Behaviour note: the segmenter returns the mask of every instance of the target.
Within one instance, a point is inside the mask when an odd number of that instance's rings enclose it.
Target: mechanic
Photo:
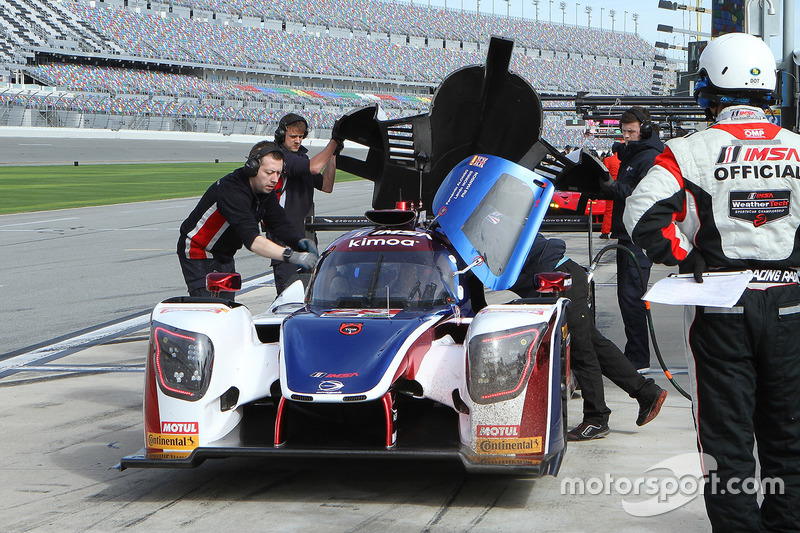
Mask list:
[[[641,249],[633,243],[624,226],[622,219],[626,200],[638,183],[652,166],[657,155],[663,152],[664,146],[659,138],[657,126],[651,123],[649,111],[641,107],[635,106],[622,113],[620,123],[624,145],[619,152],[620,165],[616,181],[609,174],[601,183],[602,187],[612,194],[615,207],[612,212],[611,237],[617,239],[619,244],[631,250],[639,263],[645,287],[648,283],[652,264]],[[645,303],[641,298],[644,294],[643,285],[636,262],[625,250],[617,250],[617,296],[626,336],[625,355],[639,372],[650,371],[650,359],[649,333]]]
[[[205,276],[212,272],[235,272],[234,254],[244,245],[253,252],[264,257],[283,261],[306,270],[313,269],[317,261],[317,252],[313,242],[302,237],[292,226],[273,192],[283,169],[283,151],[274,143],[260,143],[252,148],[244,166],[225,176],[209,187],[191,213],[181,225],[177,253],[190,296],[212,296],[206,288]],[[259,222],[263,223],[272,233],[291,246],[282,246],[259,234]],[[222,297],[233,299],[233,293],[222,293]]]
[[[284,155],[284,173],[276,188],[276,193],[294,229],[317,245],[316,233],[306,229],[306,217],[314,211],[313,197],[315,189],[331,194],[334,186],[336,167],[336,157],[344,145],[341,139],[331,139],[322,151],[309,159],[308,150],[302,143],[309,133],[308,121],[303,117],[294,113],[288,113],[280,119],[274,135],[275,143],[279,145]],[[272,260],[272,266],[278,295],[297,278],[304,279],[304,284],[308,283],[308,276],[298,275],[296,266],[279,260]],[[270,238],[279,243],[284,242],[279,236],[269,233]]]
[[[797,531],[800,523],[800,353],[800,291],[796,269],[800,264],[800,136],[769,122],[763,110],[771,103],[776,84],[776,63],[770,48],[759,38],[746,34],[730,33],[710,41],[699,59],[695,99],[714,121],[708,129],[670,140],[664,153],[628,199],[624,221],[633,238],[655,262],[676,266],[702,284],[705,271],[755,271],[754,278],[733,308],[702,306],[686,307],[685,324],[695,423],[706,482],[704,493],[707,512],[714,531]],[[747,480],[755,482],[754,442],[757,448],[761,479],[781,479],[784,485],[780,495],[765,489],[760,509],[755,492],[742,490]]]
[[[566,245],[563,240],[555,238],[548,239],[538,233],[517,282],[509,289],[524,298],[532,298],[540,296],[534,284],[534,274],[557,271],[569,273],[572,281],[564,296],[571,299],[566,311],[567,321],[571,337],[571,365],[580,386],[583,399],[583,421],[567,433],[568,441],[583,441],[605,437],[610,431],[608,422],[611,411],[605,403],[602,376],[606,376],[639,403],[639,409],[636,424],[642,427],[658,415],[667,393],[650,378],[646,378],[635,369],[613,342],[604,337],[595,327],[588,305],[589,286],[587,274],[583,267],[566,256]]]

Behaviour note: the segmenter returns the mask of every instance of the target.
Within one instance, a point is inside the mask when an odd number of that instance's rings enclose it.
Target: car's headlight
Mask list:
[[[548,328],[547,322],[501,331],[478,335],[469,340],[468,351],[469,373],[469,391],[473,401],[479,404],[488,404],[514,398],[522,392],[534,366],[537,351]]]
[[[195,401],[203,397],[209,385],[213,363],[214,350],[210,338],[202,334],[183,330],[162,324],[153,323],[153,334],[155,338],[153,354],[159,385],[163,393],[172,397]]]

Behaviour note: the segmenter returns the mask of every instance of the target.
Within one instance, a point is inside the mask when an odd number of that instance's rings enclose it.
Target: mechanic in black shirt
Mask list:
[[[315,266],[317,259],[316,246],[293,228],[273,191],[283,170],[283,151],[274,143],[260,144],[252,149],[244,166],[225,176],[210,186],[186,220],[181,224],[177,252],[190,296],[210,296],[205,279],[207,274],[213,272],[235,272],[234,255],[243,245],[253,252],[267,258],[279,260],[310,270]],[[282,246],[260,234],[260,222],[283,242],[291,246]],[[232,299],[232,293],[223,295]]]
[[[331,194],[334,186],[336,167],[336,155],[341,149],[341,141],[331,139],[322,151],[309,159],[308,149],[302,145],[303,139],[307,137],[309,130],[308,121],[303,117],[294,113],[289,113],[280,119],[275,135],[275,143],[279,145],[284,155],[284,176],[276,188],[280,203],[284,208],[288,218],[295,230],[317,244],[316,233],[306,230],[305,225],[306,216],[313,213],[313,197],[315,189]],[[278,295],[289,285],[298,278],[297,268],[293,265],[278,261],[272,261],[276,290]],[[269,236],[277,242],[284,242],[279,236],[270,232]]]
[[[563,295],[570,299],[566,312],[571,341],[571,365],[580,386],[583,399],[583,421],[567,433],[569,441],[585,441],[604,437],[610,432],[608,422],[611,411],[605,403],[602,376],[606,376],[639,403],[639,409],[636,424],[641,427],[654,419],[659,413],[668,392],[649,379],[639,374],[615,344],[600,333],[595,326],[588,305],[589,286],[587,274],[583,267],[566,256],[566,245],[563,240],[555,238],[548,239],[538,233],[517,281],[510,289],[523,298],[539,297],[534,284],[534,274],[558,271],[570,274],[572,284]]]

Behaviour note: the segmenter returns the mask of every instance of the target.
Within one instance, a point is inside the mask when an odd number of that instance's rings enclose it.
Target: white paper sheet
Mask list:
[[[709,273],[703,274],[703,283],[697,283],[691,274],[671,275],[655,283],[642,299],[651,302],[672,305],[695,305],[730,308],[734,306],[742,295],[753,275],[752,271],[748,270],[743,272],[727,273]]]

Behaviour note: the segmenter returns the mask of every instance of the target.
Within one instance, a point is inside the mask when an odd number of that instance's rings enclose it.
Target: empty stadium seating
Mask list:
[[[160,3],[140,0],[0,0],[0,65],[16,62],[32,80],[75,94],[63,93],[58,99],[29,96],[24,105],[46,105],[84,113],[127,114],[142,116],[200,117],[221,121],[272,122],[288,108],[313,117],[317,128],[328,128],[345,110],[380,100],[390,117],[426,110],[431,94],[420,94],[420,87],[434,88],[448,73],[464,65],[482,63],[490,34],[513,36],[517,47],[510,67],[543,93],[573,94],[586,89],[607,93],[651,94],[654,49],[642,39],[630,34],[400,2],[375,0],[164,0]],[[40,61],[21,66],[19,57],[33,58],[45,50],[51,59],[58,50],[79,55],[97,54],[105,58],[159,64],[162,69],[125,68],[91,65],[73,58],[74,62]],[[581,132],[562,131],[559,120],[546,120],[545,129],[553,129],[553,144],[576,144],[574,137]],[[296,82],[309,74],[327,82],[289,86],[265,82],[265,73]],[[205,76],[161,73],[165,65],[184,65],[206,72]],[[0,106],[22,105],[18,97],[0,91]],[[228,73],[226,80],[209,73],[221,67]],[[346,80],[348,89],[336,89],[337,80]]]

